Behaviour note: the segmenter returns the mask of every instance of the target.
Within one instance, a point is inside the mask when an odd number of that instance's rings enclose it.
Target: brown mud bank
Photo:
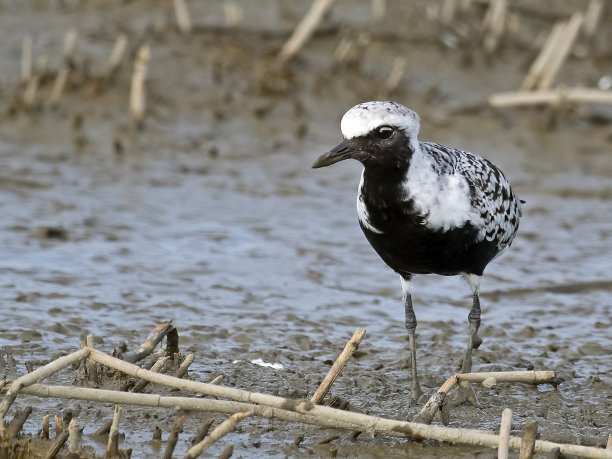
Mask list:
[[[527,205],[519,233],[510,251],[489,267],[482,284],[483,344],[475,353],[475,372],[552,369],[564,380],[558,387],[505,384],[475,389],[481,406],[454,406],[449,426],[498,431],[503,408],[513,409],[513,435],[535,418],[541,439],[604,447],[612,425],[612,294],[612,178],[610,113],[605,106],[565,105],[555,108],[493,110],[482,102],[492,93],[518,88],[554,22],[588,6],[588,2],[545,3],[509,2],[510,26],[493,54],[484,52],[480,32],[487,5],[478,1],[448,26],[434,18],[430,2],[387,2],[383,19],[375,20],[370,1],[338,1],[299,55],[282,67],[275,57],[310,4],[302,2],[243,2],[229,19],[222,3],[190,2],[193,32],[179,33],[170,2],[5,2],[1,3],[0,130],[0,298],[4,325],[0,329],[0,377],[13,379],[57,356],[71,352],[92,333],[97,348],[109,353],[123,342],[133,350],[145,332],[170,317],[179,331],[181,354],[196,354],[188,378],[205,382],[223,374],[223,385],[296,399],[308,399],[355,328],[367,328],[367,336],[332,387],[330,398],[354,411],[397,419],[412,419],[421,408],[408,403],[409,375],[399,284],[367,245],[356,223],[354,205],[359,169],[356,164],[313,173],[309,166],[316,156],[338,142],[340,115],[357,102],[385,97],[412,107],[422,116],[422,137],[482,154],[501,167]],[[423,457],[496,457],[491,448],[451,446],[378,436],[372,438],[248,416],[208,454],[219,455],[228,444],[243,457],[390,457],[408,454]],[[455,279],[430,276],[415,279],[419,367],[428,396],[459,368],[470,301],[467,288]],[[8,418],[27,405],[34,407],[22,431],[36,434],[44,414],[75,416],[91,455],[103,455],[107,442],[92,433],[112,416],[112,405],[22,396],[14,403]],[[122,411],[120,448],[133,448],[132,457],[160,456],[177,415],[168,410],[125,406]],[[609,78],[610,29],[600,26],[592,38],[581,35],[557,78],[565,85],[594,87]],[[136,124],[130,116],[129,99],[133,62],[142,45],[150,47],[144,119]],[[32,36],[34,61],[47,54],[46,71],[40,71],[35,99],[28,106],[23,99],[29,84],[18,82],[24,35]],[[64,92],[58,103],[48,101],[65,61],[60,57],[66,31],[76,29],[77,39]],[[227,416],[206,414],[186,420],[174,454],[182,455],[205,420],[222,420]],[[120,33],[128,39],[124,57],[112,77],[107,76],[108,57]],[[72,383],[71,377],[59,373],[52,383]],[[151,440],[155,426],[161,427],[163,442]],[[611,8],[605,8],[601,22],[610,21]]]

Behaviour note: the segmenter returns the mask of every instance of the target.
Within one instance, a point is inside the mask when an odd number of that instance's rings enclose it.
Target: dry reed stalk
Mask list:
[[[483,22],[482,29],[484,33],[484,40],[483,45],[486,51],[490,53],[494,51],[504,31],[506,20],[507,5],[506,0],[491,0]]]
[[[71,453],[77,453],[79,446],[79,440],[78,429],[76,428],[76,424],[77,420],[75,418],[70,421],[68,430],[69,434],[70,447],[69,449]]]
[[[236,27],[242,23],[243,19],[243,12],[242,8],[235,3],[230,1],[224,1],[224,13],[226,26],[230,28]]]
[[[333,63],[339,63],[343,62],[350,51],[354,44],[354,41],[346,37],[342,37],[340,41],[334,51],[333,56]]]
[[[44,379],[70,365],[80,360],[89,354],[89,348],[83,348],[68,355],[59,358],[31,372],[16,379],[9,387],[4,398],[0,404],[0,435],[2,435],[4,430],[4,418],[8,410],[22,388],[29,386],[39,381]]]
[[[519,459],[532,459],[534,453],[536,440],[537,428],[537,422],[534,420],[528,420],[524,429],[524,435],[521,441]]]
[[[55,437],[49,449],[44,457],[47,459],[54,459],[57,454],[64,444],[69,436],[69,431],[64,431]]]
[[[186,415],[180,415],[175,421],[168,439],[166,443],[166,448],[163,455],[163,459],[172,459],[172,455],[176,446],[180,432],[182,431],[183,425],[186,419]]]
[[[610,433],[608,437],[606,448],[606,450],[612,451],[612,433]]]
[[[251,414],[251,412],[239,412],[234,414],[224,421],[216,428],[203,440],[190,448],[184,456],[185,459],[192,459],[198,457],[201,453],[205,451],[213,444],[221,438],[233,430],[240,421]]]
[[[216,385],[214,384],[219,384],[223,378],[223,375],[218,375],[209,382],[209,384],[211,384]]]
[[[44,75],[45,74],[48,61],[48,56],[43,54],[37,59],[36,68],[34,73],[29,79],[26,86],[23,97],[23,101],[26,107],[29,108],[33,107],[35,105],[39,82]]]
[[[49,419],[49,415],[47,414],[43,416],[42,427],[41,433],[41,437],[45,439],[49,439],[49,424],[50,426]]]
[[[447,26],[451,24],[454,19],[456,14],[457,4],[456,0],[444,0],[440,8],[439,15],[439,19],[440,23]]]
[[[174,9],[178,27],[181,33],[187,34],[191,33],[192,29],[192,23],[190,13],[185,0],[173,0]]]
[[[233,451],[234,447],[232,445],[228,445],[218,457],[217,459],[228,459],[233,455]]]
[[[21,72],[21,81],[25,83],[29,82],[32,76],[33,70],[33,51],[32,53],[33,43],[31,35],[27,35],[23,38],[22,47]]]
[[[340,373],[352,355],[358,348],[361,341],[367,330],[360,328],[358,328],[354,333],[351,339],[348,341],[343,350],[336,360],[310,400],[313,403],[317,404],[321,402]]]
[[[139,122],[143,118],[146,108],[145,82],[147,77],[149,60],[151,54],[149,46],[143,45],[139,50],[134,65],[134,69],[131,80],[130,103],[130,111],[134,119]],[[136,356],[129,356],[132,358],[136,358]],[[139,359],[131,360],[129,361],[137,361]],[[143,358],[146,354],[139,358]]]
[[[544,71],[550,60],[552,55],[556,52],[556,47],[567,26],[567,21],[560,21],[555,24],[543,45],[540,52],[532,64],[523,82],[520,87],[521,90],[529,90],[533,89],[538,85]]]
[[[384,18],[386,11],[386,0],[371,0],[371,5],[372,15],[375,21],[380,21]]]
[[[520,91],[497,93],[489,96],[488,101],[491,106],[496,107],[504,107],[546,104],[556,106],[565,102],[574,103],[607,104],[612,104],[612,91],[577,87],[575,88],[559,88],[550,90],[528,91]]]
[[[70,67],[64,66],[58,71],[49,98],[49,103],[52,105],[57,105],[61,99],[67,82],[70,71]]]
[[[202,426],[197,432],[196,434],[191,441],[192,446],[193,445],[197,443],[198,443],[206,437],[210,428],[214,422],[214,420],[210,420],[203,424]]]
[[[56,437],[60,435],[60,434],[64,432],[63,423],[63,419],[60,417],[56,415],[54,416],[55,426],[55,435]]]
[[[237,389],[212,386],[223,390],[224,394],[211,394],[216,396],[235,397],[240,393],[240,398],[261,404],[252,404],[191,397],[164,397],[153,394],[137,394],[96,389],[56,386],[45,386],[36,384],[23,389],[24,393],[47,397],[56,397],[104,402],[163,407],[163,408],[224,412],[251,411],[258,416],[281,419],[293,422],[303,422],[328,427],[362,431],[371,433],[378,432],[393,436],[433,440],[451,443],[485,446],[496,449],[499,443],[499,436],[486,431],[441,427],[382,418],[364,414],[345,411],[301,401],[250,392]],[[592,458],[612,459],[612,452],[602,449],[577,445],[561,444],[545,441],[537,440],[535,447],[536,452],[548,452],[558,447],[562,453]],[[163,376],[171,381],[164,380],[164,384],[171,386],[202,393],[209,393],[193,386],[208,386],[208,384],[184,380],[163,375],[152,374],[159,377]],[[509,443],[511,449],[519,450],[521,438],[511,437]],[[104,364],[113,367],[113,360],[106,360]],[[280,409],[270,407],[269,403],[279,405]],[[149,377],[141,373],[139,377]],[[263,400],[270,402],[264,406]]]
[[[174,375],[174,376],[178,378],[182,378],[187,372],[189,367],[193,362],[195,358],[195,354],[191,353],[186,356],[184,360],[179,367]]]
[[[109,60],[108,64],[107,73],[108,78],[112,77],[116,72],[120,65],[126,50],[128,41],[127,36],[121,32],[118,36],[113,46]]]
[[[5,438],[9,439],[16,437],[21,430],[24,424],[32,411],[32,406],[28,406],[16,414],[9,424],[8,428],[6,429]]]
[[[603,10],[604,4],[602,0],[590,0],[584,15],[583,29],[584,35],[588,38],[593,37],[597,29]]]
[[[63,56],[64,64],[70,67],[74,65],[74,55],[76,47],[77,33],[75,29],[71,29],[66,32],[64,39],[63,50],[62,54]]]
[[[97,365],[95,361],[88,359],[88,366],[89,380],[98,386],[99,383],[98,376]],[[86,341],[87,347],[93,349],[94,347],[94,336],[91,334],[87,334]]]
[[[542,76],[536,88],[541,90],[545,89],[549,89],[552,85],[562,65],[565,61],[572,47],[577,36],[583,21],[583,16],[581,12],[575,12],[571,17],[559,39],[556,44],[555,50],[551,55],[542,73]]]
[[[297,26],[291,36],[283,46],[278,56],[279,62],[283,64],[293,57],[303,46],[306,43],[322,20],[325,14],[334,2],[334,0],[314,0],[309,10]]]
[[[432,395],[414,419],[414,422],[425,424],[430,424],[432,421],[435,415],[441,408],[447,393],[458,384],[457,375],[452,375],[438,390],[434,395]]]
[[[160,372],[164,366],[169,361],[170,357],[166,356],[162,356],[156,361],[149,371],[156,372]],[[133,388],[132,392],[136,393],[137,392],[141,392],[150,382],[145,380],[140,380]]]
[[[512,418],[512,410],[508,408],[505,408],[502,413],[500,429],[499,441],[498,452],[498,459],[508,459],[508,453],[510,433]]]
[[[393,61],[391,70],[383,86],[382,91],[382,97],[380,98],[385,98],[396,89],[400,82],[404,74],[407,61],[406,57],[400,56],[396,56]]]
[[[156,394],[141,394],[119,391],[67,386],[51,386],[36,384],[23,389],[23,393],[35,396],[95,401],[96,402],[128,405],[145,406],[196,411],[215,412],[230,414],[240,411],[252,411],[259,416],[269,418],[276,418],[291,422],[300,422],[318,425],[329,428],[356,429],[360,426],[346,422],[329,421],[325,419],[318,419],[313,416],[271,407],[240,402],[189,397],[182,397],[160,396]],[[108,429],[100,428],[100,432],[108,433]]]
[[[112,457],[118,455],[119,447],[118,449],[119,438],[118,431],[118,427],[120,420],[121,412],[121,408],[119,405],[115,405],[114,410],[113,420],[110,428],[107,446],[106,451],[106,458]]]
[[[152,333],[150,333],[146,340],[133,352],[125,353],[122,357],[124,361],[134,363],[149,355],[153,350],[174,327],[170,321],[159,324]],[[139,56],[143,51],[146,56],[148,61],[148,47],[144,46],[139,50]],[[144,100],[143,102],[143,112],[144,110]],[[143,76],[143,84],[144,80],[145,76]],[[137,64],[139,60],[137,57]],[[135,69],[135,74],[137,73]],[[144,94],[142,96],[144,99]]]

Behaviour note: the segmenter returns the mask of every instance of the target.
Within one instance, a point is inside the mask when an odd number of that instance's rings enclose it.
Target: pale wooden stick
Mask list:
[[[160,372],[164,366],[168,361],[171,358],[167,356],[162,356],[156,361],[149,371],[156,372]],[[133,388],[132,392],[136,393],[137,392],[141,392],[150,382],[145,380],[140,380]]]
[[[32,406],[28,406],[14,416],[6,430],[5,438],[9,439],[17,436],[32,411]]]
[[[23,38],[22,47],[21,72],[21,78],[22,82],[28,82],[32,78],[33,56],[32,50],[33,46],[32,36],[27,35]]]
[[[141,121],[144,115],[146,107],[145,85],[145,81],[147,77],[148,69],[148,65],[150,58],[150,49],[147,45],[143,45],[139,50],[134,65],[134,69],[131,81],[130,102],[130,111],[133,117],[137,121]]]
[[[281,409],[240,402],[189,397],[178,397],[160,396],[156,394],[148,394],[68,386],[58,386],[36,384],[23,389],[21,393],[46,397],[51,397],[82,400],[129,405],[169,408],[179,408],[185,410],[212,412],[217,412],[229,414],[241,411],[251,411],[260,417],[275,418],[291,422],[301,422],[331,428],[338,428],[355,430],[361,427],[356,424],[317,418],[311,415],[298,413]],[[100,433],[109,431],[100,429]]]
[[[549,105],[558,105],[563,102],[589,103],[596,104],[612,104],[612,91],[578,87],[576,88],[561,88],[550,90],[506,92],[494,94],[488,97],[489,104],[494,107],[503,107],[546,104]]]
[[[47,414],[43,416],[42,429],[41,433],[41,437],[45,439],[49,439],[49,415]]]
[[[426,424],[430,424],[432,421],[435,415],[442,406],[444,400],[448,392],[458,384],[457,375],[453,375],[442,385],[434,395],[432,395],[414,419],[414,422]]]
[[[612,433],[610,434],[609,434],[606,447],[606,450],[612,451]]]
[[[557,44],[565,30],[567,23],[566,21],[560,21],[555,24],[542,47],[540,52],[532,64],[523,82],[520,87],[521,90],[529,90],[534,89],[542,77],[542,75],[552,56],[556,49]]]
[[[231,28],[237,26],[241,23],[243,19],[243,15],[242,8],[235,3],[230,1],[224,1],[224,13],[226,25]]]
[[[100,402],[130,404],[145,406],[155,406],[173,409],[197,410],[223,412],[251,411],[258,416],[281,419],[293,422],[305,422],[328,427],[369,432],[379,432],[394,436],[421,439],[430,439],[443,442],[484,446],[496,449],[499,444],[499,436],[486,431],[440,427],[382,418],[364,414],[345,411],[301,401],[266,395],[272,401],[277,400],[282,409],[261,405],[191,397],[164,397],[154,394],[137,394],[97,389],[57,386],[46,386],[37,384],[23,389],[23,393],[41,396],[91,400]],[[537,440],[535,447],[536,452],[549,452],[558,447],[562,453],[578,455],[582,457],[612,459],[612,452],[600,448],[563,444]],[[225,387],[215,387],[244,394],[243,398],[262,401],[266,399],[258,396],[265,395]],[[516,450],[520,449],[521,438],[511,437],[509,442],[510,448]],[[166,376],[180,383],[193,383],[195,382]],[[208,393],[192,388],[187,389],[202,393]],[[306,413],[301,416],[292,416],[301,412]],[[207,386],[202,382],[196,384]]]
[[[373,17],[375,21],[379,21],[383,19],[385,15],[386,9],[386,0],[371,0],[371,8]]]
[[[534,452],[536,439],[537,427],[537,422],[534,420],[528,420],[524,429],[524,435],[521,441],[520,451],[519,455],[519,459],[532,459]]]
[[[575,12],[571,17],[566,27],[557,44],[556,52],[553,53],[550,58],[548,64],[543,71],[541,80],[537,86],[537,89],[549,89],[554,81],[562,65],[565,61],[572,47],[577,36],[583,21],[583,16],[581,12]]]
[[[142,359],[151,353],[153,350],[174,327],[170,321],[159,324],[152,333],[151,332],[145,341],[133,352],[126,353],[121,357],[127,362],[133,363]],[[142,52],[148,55],[148,47],[144,46],[139,49],[139,56]],[[139,60],[137,56],[137,64]]]
[[[0,434],[3,434],[4,428],[4,418],[8,410],[21,389],[31,385],[38,381],[42,380],[87,356],[90,353],[87,347],[68,355],[59,358],[27,374],[20,377],[14,381],[8,389],[4,398],[0,404]]]
[[[484,47],[487,52],[493,52],[497,46],[499,40],[503,34],[506,20],[506,15],[507,7],[506,0],[491,0],[487,13],[483,22],[484,40]]]
[[[106,457],[112,457],[117,455],[119,450],[118,447],[119,439],[118,430],[118,426],[120,421],[121,411],[121,406],[115,404],[114,410],[114,414],[113,419],[109,433],[108,441],[106,451]]]
[[[329,390],[334,381],[335,381],[351,356],[357,350],[362,339],[366,332],[365,329],[358,328],[354,333],[351,339],[347,343],[345,347],[334,363],[314,394],[310,400],[313,403],[317,404],[321,402]]]
[[[590,0],[590,1],[585,12],[583,27],[584,34],[587,38],[591,38],[594,35],[600,20],[604,5],[602,0]]]
[[[77,420],[75,418],[70,421],[68,430],[69,434],[70,447],[69,449],[71,453],[75,453],[78,451],[79,447],[78,429],[76,428],[76,424]]]
[[[233,430],[240,421],[251,414],[251,412],[238,412],[229,417],[228,419],[223,422],[216,428],[203,440],[190,448],[184,456],[185,459],[190,459],[198,457],[201,453],[205,451],[213,444],[221,438]]]
[[[508,453],[510,433],[512,418],[512,410],[508,408],[505,408],[502,413],[501,423],[500,428],[499,443],[498,450],[498,459],[508,459]]]
[[[70,29],[65,35],[63,49],[63,55],[64,63],[69,66],[73,65],[74,59],[74,53],[76,48],[77,34],[76,30]]]
[[[98,385],[99,383],[98,377],[97,366],[96,362],[92,360],[88,360],[89,379],[95,384]],[[86,343],[88,348],[94,348],[94,337],[92,334],[88,334],[86,338]]]
[[[62,447],[64,443],[65,443],[69,436],[69,431],[64,431],[57,435],[54,439],[47,453],[46,454],[45,459],[54,459],[57,454]]]
[[[297,26],[292,35],[283,46],[278,56],[279,62],[285,63],[299,51],[308,40],[316,28],[322,20],[324,16],[335,0],[314,0],[310,9]]]
[[[186,415],[180,415],[175,421],[173,426],[169,437],[166,443],[166,448],[164,452],[163,459],[172,459],[172,455],[177,443],[179,434],[182,431],[183,425],[186,419]]]
[[[177,370],[174,376],[178,378],[182,378],[187,372],[189,367],[193,362],[195,358],[195,356],[192,352],[185,357],[185,358]]]
[[[121,33],[118,36],[113,46],[109,60],[107,72],[107,76],[110,77],[116,72],[120,65],[124,54],[127,47],[128,40],[125,34]]]
[[[58,72],[51,91],[49,98],[49,103],[52,105],[57,105],[61,99],[67,82],[70,71],[70,67],[64,66]]]
[[[192,24],[190,14],[185,0],[173,0],[174,8],[178,26],[180,31],[185,34],[189,34],[192,29]]]

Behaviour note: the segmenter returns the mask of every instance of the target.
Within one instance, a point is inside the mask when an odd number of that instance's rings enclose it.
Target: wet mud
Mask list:
[[[181,352],[197,355],[189,377],[206,382],[221,374],[225,385],[295,398],[309,398],[356,327],[368,329],[364,341],[332,388],[330,395],[353,410],[409,420],[420,410],[409,401],[410,374],[399,279],[377,258],[358,228],[354,202],[361,166],[345,163],[317,171],[309,169],[313,159],[340,140],[339,117],[357,102],[386,97],[414,108],[421,116],[421,137],[478,153],[500,166],[526,204],[520,230],[510,250],[488,267],[482,283],[482,345],[474,354],[474,371],[552,369],[564,380],[559,386],[501,385],[475,388],[481,406],[459,405],[452,408],[450,426],[497,430],[503,407],[514,410],[513,432],[518,434],[527,419],[536,419],[543,440],[603,446],[612,428],[612,168],[612,129],[606,108],[565,111],[534,109],[494,111],[479,104],[490,93],[517,88],[537,50],[529,45],[560,16],[585,5],[568,1],[563,10],[523,20],[521,34],[506,41],[495,56],[486,56],[477,43],[426,21],[424,3],[389,3],[386,19],[373,23],[368,1],[339,2],[303,52],[282,69],[273,58],[307,7],[307,3],[262,1],[260,7],[245,6],[245,23],[230,30],[224,24],[222,5],[192,2],[196,28],[190,36],[177,32],[170,2],[29,2],[3,2],[0,18],[1,88],[0,139],[0,305],[0,377],[12,378],[24,373],[26,360],[38,366],[53,357],[73,351],[89,332],[96,337],[96,347],[110,352],[122,342],[134,349],[154,326],[170,318],[179,331]],[[496,457],[491,449],[359,436],[249,417],[209,451],[215,457],[232,443],[235,457]],[[467,316],[471,302],[469,288],[456,278],[416,277],[413,297],[417,319],[418,364],[424,390],[430,395],[459,368],[467,336]],[[50,54],[49,68],[58,68],[62,36],[71,26],[78,30],[77,71],[60,105],[26,110],[18,104],[20,42],[27,32],[35,38],[35,52]],[[112,406],[23,396],[15,405],[35,407],[24,431],[35,434],[43,414],[76,411],[92,454],[102,455],[106,443],[90,434],[112,415]],[[155,426],[161,427],[164,441],[176,417],[172,412],[124,406],[121,447],[133,448],[133,458],[162,455],[164,442],[150,440]],[[610,30],[599,33],[585,55],[571,57],[561,73],[564,83],[592,85],[609,70]],[[133,56],[142,42],[151,47],[147,114],[141,127],[131,122],[127,105]],[[105,85],[96,80],[119,32],[128,34],[130,52],[114,82]],[[205,414],[188,418],[174,454],[184,455],[190,438],[207,419],[223,420],[225,416]],[[406,71],[397,89],[385,94],[384,85],[395,56],[407,58]],[[333,51],[344,36],[354,38],[356,46],[343,63],[333,63]],[[74,375],[60,373],[51,381],[70,384]],[[278,369],[250,363],[255,359],[283,365]],[[52,83],[40,88],[43,102]]]

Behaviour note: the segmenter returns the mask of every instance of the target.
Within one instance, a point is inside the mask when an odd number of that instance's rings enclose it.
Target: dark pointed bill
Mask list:
[[[329,151],[319,156],[312,165],[312,168],[316,168],[325,167],[346,159],[350,158],[352,151],[348,141],[344,139],[342,142]]]

